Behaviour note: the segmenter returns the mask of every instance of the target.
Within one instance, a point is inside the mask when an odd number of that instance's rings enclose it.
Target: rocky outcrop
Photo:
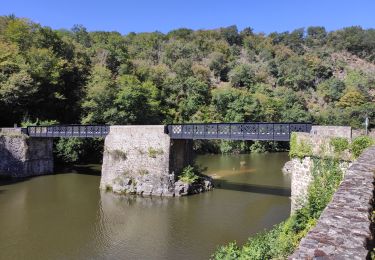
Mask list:
[[[45,174],[49,174],[53,172],[53,144],[52,139],[46,138],[31,138],[21,133],[21,129],[17,128],[13,129],[1,129],[0,134],[0,176],[7,177],[15,177],[15,178],[41,175]]]
[[[315,227],[302,239],[298,248],[289,259],[366,259],[368,252],[366,245],[371,236],[370,225],[371,225],[370,214],[374,188],[373,184],[374,180],[375,164],[375,145],[363,152],[361,156],[352,164],[346,172],[343,180],[328,206],[324,210],[319,219]]]
[[[188,183],[178,180],[180,181],[175,182],[175,195],[178,196],[182,196],[187,195],[196,194],[212,190],[213,186],[213,179],[207,176],[200,176],[199,180],[193,183]]]
[[[111,126],[110,131],[105,140],[105,148],[103,157],[102,174],[100,185],[101,189],[109,190],[121,194],[137,194],[147,196],[181,196],[205,191],[210,189],[211,183],[209,185],[207,179],[202,179],[202,181],[192,184],[187,184],[177,181],[182,169],[193,162],[192,147],[192,142],[189,140],[171,140],[169,136],[164,133],[164,126]]]

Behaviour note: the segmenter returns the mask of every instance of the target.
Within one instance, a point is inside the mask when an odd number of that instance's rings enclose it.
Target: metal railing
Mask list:
[[[45,138],[58,137],[68,138],[72,137],[87,138],[100,137],[104,137],[108,134],[110,129],[108,125],[54,125],[50,126],[27,126],[27,134],[32,137],[47,137]]]
[[[289,141],[291,132],[310,132],[312,125],[311,123],[257,123],[208,123],[176,124],[171,124],[166,126],[166,133],[173,139],[215,139],[238,140],[259,140],[282,141]],[[50,126],[31,126],[27,127],[27,134],[32,137],[44,137],[48,138],[55,137],[78,137],[82,138],[103,137],[109,134],[110,127],[107,125],[54,125]]]
[[[215,139],[238,140],[259,140],[282,141],[289,141],[291,132],[310,132],[312,125],[311,123],[206,123],[202,123],[200,124],[171,124],[166,126],[166,131],[172,139]]]

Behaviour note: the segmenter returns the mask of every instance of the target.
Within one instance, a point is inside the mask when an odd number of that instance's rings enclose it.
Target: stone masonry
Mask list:
[[[306,200],[308,186],[312,180],[312,174],[313,162],[312,157],[321,158],[335,158],[341,160],[340,167],[344,173],[349,166],[352,156],[349,150],[344,151],[339,154],[335,153],[333,148],[330,144],[331,137],[338,137],[347,138],[350,143],[351,139],[351,127],[313,126],[311,132],[312,133],[295,133],[297,138],[296,142],[299,143],[303,142],[304,143],[311,148],[311,154],[303,158],[294,158],[290,161],[286,163],[283,169],[284,173],[291,175],[291,213],[302,207]]]
[[[371,202],[373,195],[374,186],[373,186],[375,167],[375,146],[364,151],[360,157],[352,164],[346,172],[343,180],[328,206],[324,210],[315,227],[302,239],[298,248],[288,259],[366,259],[368,252],[366,245],[371,236],[370,226],[371,222],[370,218]]]
[[[291,213],[292,213],[301,208],[305,204],[307,197],[307,193],[309,184],[313,181],[312,171],[314,166],[314,160],[310,157],[305,157],[302,159],[295,158],[288,162],[286,167],[283,168],[284,173],[290,173],[291,177]],[[340,161],[340,167],[343,172],[346,172],[351,163],[346,161]]]
[[[21,133],[21,128],[4,128],[0,130],[0,177],[26,177],[47,174],[53,173],[53,144],[52,139],[46,138],[31,138]]]
[[[161,196],[178,196],[188,194],[188,190],[196,190],[189,186],[176,181],[178,175],[184,167],[192,163],[193,159],[192,152],[192,140],[171,140],[169,136],[164,133],[164,126],[160,125],[154,125],[150,126],[111,126],[110,131],[105,140],[105,148],[103,158],[102,173],[100,189],[111,190],[116,193],[127,194],[152,195]],[[206,182],[197,190],[202,191],[210,188],[211,183]]]

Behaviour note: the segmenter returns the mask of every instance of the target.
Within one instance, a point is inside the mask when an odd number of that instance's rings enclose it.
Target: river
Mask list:
[[[143,198],[132,196],[119,196],[99,191],[100,173],[100,165],[83,165],[69,171],[60,171],[53,175],[36,177],[16,182],[0,181],[0,259],[180,259],[208,259],[218,246],[235,240],[240,244],[244,243],[248,237],[264,229],[269,228],[287,218],[290,211],[290,178],[282,174],[281,168],[288,159],[287,153],[271,153],[267,154],[235,155],[202,155],[197,157],[197,162],[203,167],[207,168],[206,174],[214,176],[217,188],[207,193],[181,198]]]

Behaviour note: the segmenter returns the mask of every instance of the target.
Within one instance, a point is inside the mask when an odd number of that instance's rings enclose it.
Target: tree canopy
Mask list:
[[[364,116],[374,116],[375,74],[375,30],[355,26],[329,32],[323,27],[300,28],[290,32],[264,34],[255,32],[249,27],[240,32],[236,26],[209,30],[191,30],[184,27],[165,34],[158,32],[122,35],[118,32],[88,31],[83,25],[75,25],[71,30],[54,30],[26,19],[3,15],[0,19],[0,123],[5,126],[24,121],[53,120],[62,123],[158,124],[178,122],[311,121],[320,124],[342,124],[360,127]]]

